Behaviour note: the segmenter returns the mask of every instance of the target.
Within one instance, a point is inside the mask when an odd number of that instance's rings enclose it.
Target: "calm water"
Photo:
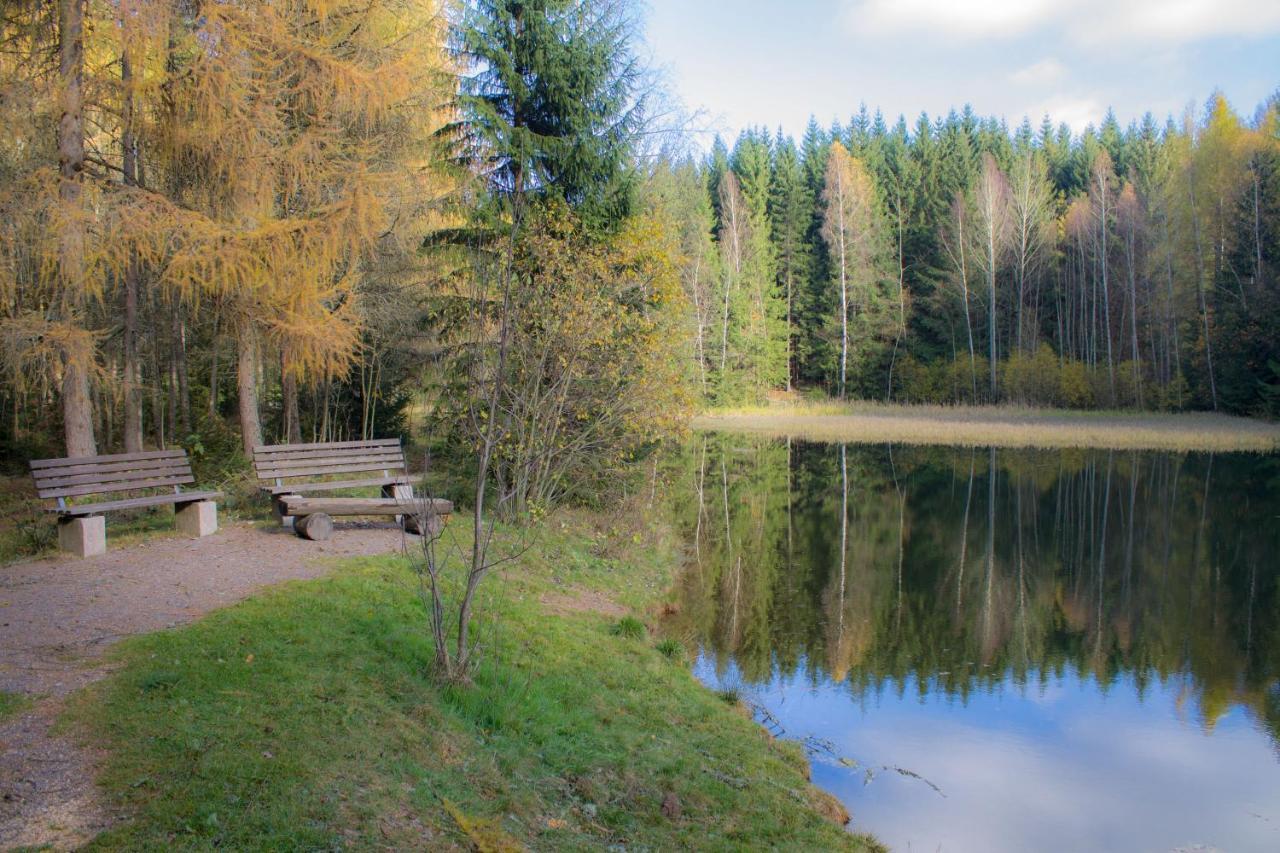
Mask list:
[[[1014,451],[826,445],[724,436],[699,437],[684,461],[675,505],[690,551],[676,626],[700,647],[695,674],[712,685],[737,688],[775,734],[804,741],[814,761],[814,781],[845,801],[857,830],[870,831],[897,851],[1280,850],[1280,462],[1276,457],[1088,451]]]

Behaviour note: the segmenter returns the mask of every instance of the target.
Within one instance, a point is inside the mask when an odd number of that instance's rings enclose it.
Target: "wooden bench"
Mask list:
[[[58,513],[58,539],[61,548],[83,557],[98,555],[106,552],[105,519],[103,514],[111,511],[171,504],[175,506],[175,528],[196,538],[209,535],[217,530],[216,504],[212,501],[223,493],[212,491],[182,491],[182,486],[195,483],[186,451],[178,449],[98,456],[31,460],[30,467],[39,497],[56,499],[56,505],[49,510]],[[67,498],[162,489],[172,489],[166,493],[72,505],[67,503]]]
[[[327,539],[332,533],[332,516],[393,516],[411,532],[419,532],[419,519],[426,516],[435,527],[433,534],[453,510],[450,501],[415,497],[402,448],[398,438],[361,441],[257,446],[254,450],[254,472],[271,496],[277,517],[302,537],[315,540]],[[309,493],[375,486],[381,487],[382,498],[308,497]]]

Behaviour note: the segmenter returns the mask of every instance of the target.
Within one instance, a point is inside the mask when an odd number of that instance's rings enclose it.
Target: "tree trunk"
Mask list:
[[[212,419],[218,415],[220,368],[219,360],[220,350],[220,344],[219,333],[220,317],[216,312],[213,321],[209,375],[209,396],[207,410],[208,417]]]
[[[288,368],[286,355],[282,352],[281,363],[282,420],[282,436],[287,443],[296,444],[302,442],[300,426],[297,379]]]
[[[172,309],[172,348],[173,372],[175,381],[176,407],[175,437],[190,435],[192,428],[192,417],[189,378],[187,364],[186,330],[181,303],[175,300]]]
[[[251,457],[254,447],[263,444],[258,403],[257,375],[258,371],[258,346],[251,320],[246,319],[241,322],[238,334],[238,349],[237,382],[239,414],[242,436],[242,443],[245,454]]]
[[[85,0],[59,0],[58,9],[61,112],[58,127],[58,144],[60,177],[59,194],[61,203],[69,212],[59,236],[59,258],[64,300],[74,313],[84,291],[84,232],[77,210],[82,194],[81,180],[85,158],[83,126],[83,37]],[[93,359],[91,346],[71,346],[63,354],[62,402],[66,451],[71,457],[96,455],[89,373]]]
[[[996,282],[996,266],[997,260],[995,240],[995,214],[992,210],[988,215],[990,219],[987,225],[988,244],[987,249],[987,266],[989,298],[989,370],[991,403],[995,404],[997,400],[997,347],[996,343],[997,325]]]
[[[1206,357],[1206,364],[1213,410],[1218,410],[1216,383],[1213,365],[1210,319],[1207,303],[1201,232],[1195,197],[1194,171],[1188,170],[1188,186],[1191,216],[1195,246],[1197,291],[1199,306],[1201,310]]]
[[[1100,273],[1103,298],[1103,320],[1105,328],[1108,375],[1112,406],[1116,404],[1116,391],[1112,339],[1112,327],[1110,314],[1108,236],[1108,215],[1107,182],[1104,175],[1099,175],[1098,181],[1100,197],[1100,219],[1099,223],[1100,245]]]
[[[136,255],[129,260],[124,273],[125,295],[125,311],[123,336],[124,378],[125,382],[123,440],[125,453],[135,453],[143,450],[142,402],[137,340],[138,328],[138,294],[140,275],[139,263]],[[125,91],[122,142],[123,180],[127,186],[138,186],[137,144],[134,132],[134,101],[132,89],[133,79],[131,62],[126,51],[121,57],[121,80]]]
[[[67,457],[97,456],[88,369],[73,356],[65,364],[62,385],[62,395],[65,438]]]

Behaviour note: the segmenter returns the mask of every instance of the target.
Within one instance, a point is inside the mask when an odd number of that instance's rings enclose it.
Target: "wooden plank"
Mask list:
[[[258,475],[259,479],[267,479],[297,477],[306,477],[386,470],[405,469],[405,464],[400,460],[380,460],[372,461],[323,465],[282,466],[259,470]]]
[[[51,512],[72,516],[97,514],[114,510],[173,504],[187,503],[221,497],[223,493],[216,491],[195,491],[178,494],[169,494],[68,506],[64,508],[49,508]]]
[[[286,494],[339,489],[389,485],[410,484],[417,479],[409,475],[400,476],[380,477],[351,480],[288,484],[279,486],[271,485],[264,488],[273,494]]]
[[[45,489],[92,483],[111,483],[150,479],[157,477],[191,475],[190,465],[185,463],[179,464],[168,463],[162,467],[151,468],[139,471],[135,470],[91,473],[52,477],[40,476],[35,478],[37,489]]]
[[[189,462],[185,458],[161,459],[138,462],[116,463],[104,465],[80,465],[61,468],[31,471],[33,477],[37,482],[58,480],[82,475],[103,476],[134,472],[142,473],[175,468],[189,469]]]
[[[42,498],[68,497],[122,491],[130,491],[148,488],[156,488],[165,486],[186,485],[194,482],[194,478],[188,473],[187,475],[165,477],[124,483],[103,484],[99,483],[40,490],[38,494]]]
[[[330,452],[324,456],[274,456],[269,459],[254,460],[253,465],[258,469],[294,465],[329,465],[335,462],[362,462],[372,460],[381,461],[390,459],[395,460],[404,460],[404,453],[394,446],[383,450],[364,451],[360,452],[346,451],[339,453]]]
[[[359,462],[369,462],[379,464],[390,462],[403,463],[405,457],[397,450],[383,452],[349,453],[338,456],[313,457],[282,459],[260,460],[255,462],[255,468],[262,471],[293,467],[320,466],[334,464],[349,464]]]
[[[286,464],[258,466],[256,470],[261,479],[275,478],[273,476],[308,476],[320,474],[339,474],[343,471],[372,471],[384,469],[404,469],[404,459],[400,456],[367,456],[360,459],[328,460],[321,462],[290,462]]]
[[[91,464],[104,464],[120,462],[141,461],[166,458],[185,458],[187,451],[180,449],[175,450],[149,451],[127,454],[115,454],[85,457],[51,458],[30,460],[29,465],[32,471],[69,466]]]
[[[375,447],[400,446],[400,439],[393,438],[375,439],[363,441],[287,444],[256,446],[253,451],[255,455],[312,450],[345,449],[368,447]]]
[[[354,515],[401,515],[410,514],[423,507],[425,502],[430,501],[433,511],[437,514],[450,514],[453,510],[453,504],[448,500],[429,498],[416,498],[400,500],[392,498],[295,498],[284,496],[281,500],[288,515],[299,516],[320,513],[345,516]]]
[[[255,459],[267,461],[298,458],[339,457],[347,455],[356,455],[368,453],[380,454],[387,453],[401,453],[402,449],[397,445],[362,445],[338,448],[315,448],[299,445],[285,451],[268,453],[262,452],[254,454]]]

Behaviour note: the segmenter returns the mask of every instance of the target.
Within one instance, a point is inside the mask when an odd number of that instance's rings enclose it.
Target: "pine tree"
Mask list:
[[[810,253],[806,239],[812,214],[813,200],[809,193],[799,155],[793,140],[779,136],[775,148],[770,195],[769,213],[774,254],[777,268],[777,286],[786,303],[787,380],[786,389],[790,391],[795,373],[795,350],[797,301],[804,296],[803,285],[809,275]]]

